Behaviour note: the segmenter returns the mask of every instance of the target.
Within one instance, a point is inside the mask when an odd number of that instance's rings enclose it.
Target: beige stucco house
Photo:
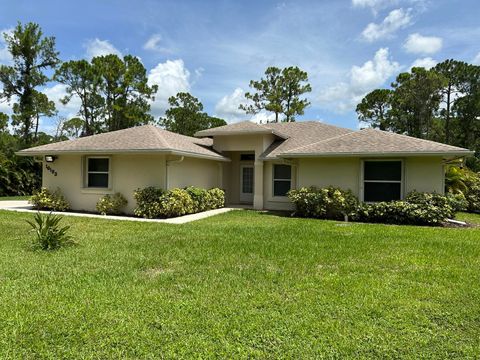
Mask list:
[[[168,189],[193,185],[204,188],[220,187],[226,190],[226,204],[250,204],[256,209],[291,209],[291,204],[286,196],[287,190],[312,185],[322,187],[332,185],[351,190],[363,201],[376,201],[400,199],[412,190],[444,193],[444,167],[446,163],[471,154],[470,150],[373,129],[355,131],[318,122],[307,122],[259,124],[246,121],[198,132],[194,138],[180,135],[148,125],[20,150],[19,155],[36,156],[43,164],[43,186],[53,190],[59,187],[74,209],[93,211],[98,200],[102,195],[119,192],[128,199],[128,213],[136,206],[133,196],[134,189],[152,186]]]

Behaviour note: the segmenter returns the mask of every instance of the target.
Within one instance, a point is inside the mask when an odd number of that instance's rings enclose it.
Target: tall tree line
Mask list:
[[[356,110],[361,123],[376,128],[471,149],[480,157],[480,66],[449,59],[428,70],[420,67],[413,67],[410,72],[400,73],[389,89],[377,89],[367,94],[357,106]]]

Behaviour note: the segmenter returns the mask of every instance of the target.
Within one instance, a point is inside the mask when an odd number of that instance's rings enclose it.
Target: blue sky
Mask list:
[[[260,78],[267,67],[296,65],[308,72],[313,91],[307,95],[312,104],[298,120],[319,120],[354,129],[359,125],[353,108],[363,95],[375,88],[388,86],[399,71],[407,71],[415,64],[428,67],[448,58],[480,63],[480,2],[476,0],[354,0],[282,1],[169,1],[117,0],[45,1],[1,0],[0,31],[9,31],[18,21],[39,23],[46,34],[55,36],[62,60],[86,58],[107,53],[132,54],[140,57],[149,73],[149,81],[160,86],[152,112],[159,117],[167,107],[166,99],[179,91],[189,91],[202,101],[208,113],[222,117],[231,122],[250,118],[237,109],[250,80]],[[73,116],[78,109],[78,100],[62,107],[58,101],[64,94],[64,86],[51,83],[43,91],[57,102],[61,116]],[[10,61],[3,45],[0,41],[0,64]],[[43,119],[41,127],[51,132],[54,120]],[[269,114],[259,114],[254,120],[265,119]],[[7,111],[7,104],[0,104],[0,110]]]

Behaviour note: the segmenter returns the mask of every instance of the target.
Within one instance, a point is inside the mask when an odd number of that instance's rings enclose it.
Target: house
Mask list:
[[[195,137],[184,136],[148,125],[25,149],[17,154],[36,157],[43,162],[43,186],[52,189],[60,188],[74,209],[93,211],[100,196],[117,192],[121,193],[128,199],[128,213],[136,206],[133,196],[134,189],[154,186],[166,189],[191,185],[204,188],[220,187],[226,190],[226,204],[251,204],[256,209],[286,210],[292,208],[286,194],[290,189],[314,185],[320,187],[332,185],[351,190],[364,202],[401,199],[411,190],[444,193],[444,167],[446,163],[472,154],[470,150],[373,129],[355,131],[318,122],[306,122],[258,124],[246,121],[198,132]]]

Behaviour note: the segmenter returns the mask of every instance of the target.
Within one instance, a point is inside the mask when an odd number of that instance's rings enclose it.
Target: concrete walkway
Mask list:
[[[126,221],[148,222],[178,224],[182,224],[206,218],[216,215],[234,210],[239,210],[240,208],[227,207],[206,211],[201,213],[191,214],[179,217],[166,219],[148,219],[125,216],[115,216],[83,213],[67,212],[51,212],[54,214],[65,216],[71,216],[104,219]],[[39,212],[37,210],[33,210],[31,205],[28,204],[28,201],[0,201],[0,210],[4,210],[20,212],[33,213]],[[50,213],[50,211],[40,211],[40,213]]]

